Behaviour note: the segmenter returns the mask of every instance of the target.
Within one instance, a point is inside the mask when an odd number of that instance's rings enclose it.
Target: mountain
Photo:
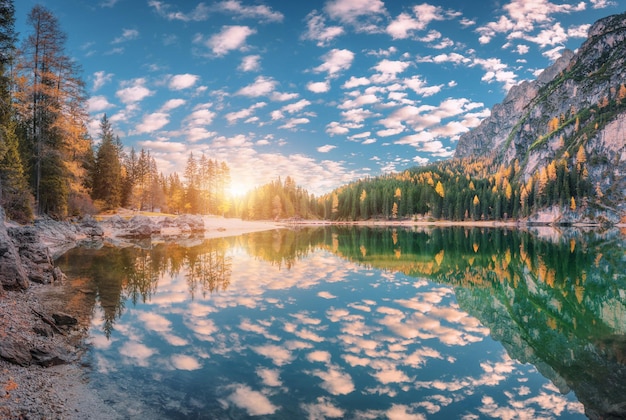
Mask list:
[[[626,207],[626,93],[626,13],[600,19],[590,28],[587,39],[576,52],[566,50],[554,64],[542,72],[536,80],[521,83],[510,90],[502,103],[494,106],[490,115],[478,127],[460,137],[455,154],[455,158],[490,158],[495,165],[512,165],[517,161],[519,165],[518,181],[524,182],[549,167],[551,163],[559,161],[570,162],[570,167],[585,164],[592,191],[601,207],[614,214],[625,214]]]

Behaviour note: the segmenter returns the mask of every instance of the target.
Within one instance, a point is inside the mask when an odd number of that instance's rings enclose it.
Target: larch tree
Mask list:
[[[25,38],[16,59],[16,87],[14,101],[20,120],[26,132],[23,148],[30,168],[32,184],[38,213],[45,213],[58,217],[65,217],[70,210],[69,201],[72,196],[86,196],[84,185],[86,177],[85,162],[91,152],[91,145],[86,128],[87,116],[86,97],[84,83],[78,75],[79,68],[64,52],[66,36],[61,30],[57,19],[49,10],[37,4],[28,15],[27,23],[32,32]]]

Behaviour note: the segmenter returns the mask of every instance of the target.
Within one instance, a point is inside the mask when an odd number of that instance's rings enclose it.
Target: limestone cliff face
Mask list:
[[[567,50],[552,66],[543,71],[536,80],[519,84],[511,89],[502,103],[493,107],[491,116],[485,119],[480,126],[460,138],[456,151],[456,157],[492,157],[496,163],[510,164],[517,159],[522,171],[522,177],[526,179],[553,160],[575,156],[581,145],[586,153],[589,177],[593,185],[599,185],[603,193],[612,203],[623,202],[626,192],[626,67],[626,14],[609,16],[597,22],[589,30],[588,38],[576,53]]]

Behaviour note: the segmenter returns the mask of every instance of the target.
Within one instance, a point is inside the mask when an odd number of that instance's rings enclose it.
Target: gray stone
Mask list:
[[[0,341],[0,358],[1,358],[9,362],[23,366],[27,366],[30,364],[32,357],[30,353],[29,348],[23,343],[15,341],[9,338],[5,338]]]

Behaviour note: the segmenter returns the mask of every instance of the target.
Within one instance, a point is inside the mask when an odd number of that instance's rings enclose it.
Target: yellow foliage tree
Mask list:
[[[445,193],[443,185],[440,181],[438,181],[435,188],[435,192],[441,197],[443,198],[445,195]]]
[[[576,210],[576,202],[574,198],[575,197],[571,197],[570,204],[570,208],[572,211]]]

